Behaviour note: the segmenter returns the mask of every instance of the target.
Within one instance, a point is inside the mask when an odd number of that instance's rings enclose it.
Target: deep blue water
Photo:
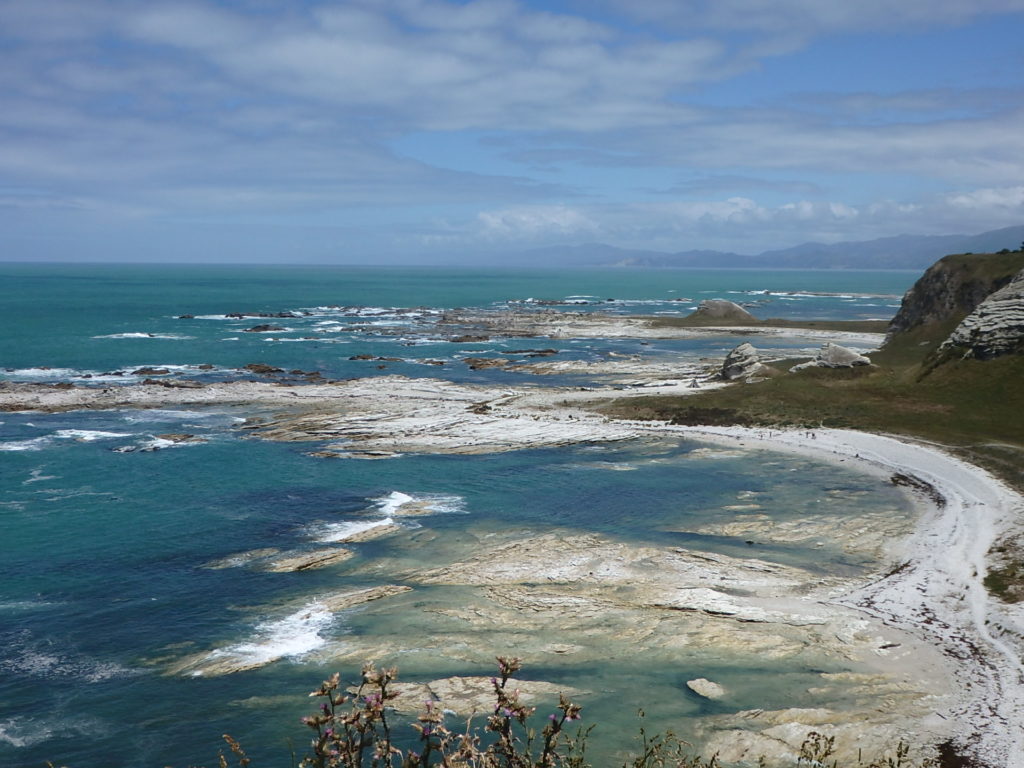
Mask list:
[[[290,738],[300,751],[306,735],[296,721],[309,707],[304,694],[336,668],[355,679],[359,662],[330,660],[347,646],[405,649],[395,662],[406,680],[491,672],[487,656],[463,651],[445,611],[475,597],[466,588],[426,587],[318,621],[295,617],[321,593],[351,586],[402,583],[402,568],[435,565],[472,555],[478,543],[509,532],[583,531],[651,546],[674,545],[796,564],[830,573],[857,573],[869,566],[832,548],[758,545],[686,531],[723,518],[742,492],[758,492],[768,514],[791,520],[811,513],[828,490],[865,490],[842,510],[908,509],[899,492],[826,464],[760,452],[699,458],[687,441],[638,442],[470,456],[406,456],[385,461],[323,460],[306,455],[317,445],[264,442],[236,428],[247,411],[223,409],[0,414],[0,766],[39,766],[46,760],[77,767],[215,764],[221,733],[233,733],[265,765],[286,763]],[[441,341],[402,347],[431,337],[434,311],[458,306],[501,307],[511,300],[589,296],[620,300],[570,307],[625,312],[688,312],[674,297],[767,300],[754,314],[848,318],[891,316],[896,300],[840,296],[902,293],[914,278],[910,273],[565,271],[531,274],[408,269],[68,266],[0,265],[0,294],[12,320],[0,343],[0,374],[18,380],[96,382],[101,374],[146,365],[215,365],[214,374],[191,369],[188,375],[238,377],[237,366],[256,361],[343,377],[379,373],[347,358],[404,349],[453,361],[443,368],[398,363],[383,373],[471,378],[454,360],[463,346]],[[588,689],[587,714],[620,724],[597,737],[617,749],[632,736],[634,711],[644,705],[654,725],[685,731],[686,718],[718,706],[679,693],[685,679],[714,676],[740,692],[729,707],[811,705],[804,692],[816,673],[803,658],[788,664],[691,649],[641,659],[614,644],[606,649],[552,633],[551,642],[581,643],[587,651],[560,664],[527,658],[527,675]],[[438,501],[436,514],[406,520],[396,536],[354,545],[355,558],[323,570],[281,574],[244,567],[212,569],[207,564],[248,550],[310,548],[334,524],[380,518],[383,500],[395,491]],[[264,667],[221,677],[198,677],[170,672],[183,657],[216,649],[235,654],[247,644],[282,656]],[[314,315],[281,322],[296,329],[268,338],[242,331],[260,320],[200,319],[201,315],[306,310]],[[206,440],[152,451],[113,449],[151,445],[156,434],[189,432]],[[712,354],[720,347],[657,342],[668,353]],[[517,653],[521,639],[500,635],[486,638],[495,653]],[[580,354],[604,355],[614,344],[588,340]],[[768,296],[731,292],[763,290],[832,296]]]

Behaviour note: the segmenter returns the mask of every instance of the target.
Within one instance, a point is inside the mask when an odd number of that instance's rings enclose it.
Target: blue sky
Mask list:
[[[1024,0],[859,0],[572,0],[537,2],[506,0],[291,0],[0,0],[0,260],[263,261],[383,263],[482,258],[547,245],[595,242],[668,251],[709,248],[749,253],[811,241],[859,240],[898,234],[968,234],[1024,222]]]

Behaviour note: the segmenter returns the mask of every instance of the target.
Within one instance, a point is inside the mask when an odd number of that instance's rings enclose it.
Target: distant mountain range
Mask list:
[[[972,235],[919,236],[905,235],[865,241],[829,244],[807,243],[783,249],[765,251],[755,256],[709,250],[693,250],[670,253],[655,251],[624,249],[600,243],[564,247],[554,246],[522,252],[513,257],[516,263],[523,266],[563,266],[567,267],[604,266],[667,268],[780,268],[805,269],[924,269],[943,256],[956,253],[980,253],[1019,249],[1024,238],[1024,224]]]

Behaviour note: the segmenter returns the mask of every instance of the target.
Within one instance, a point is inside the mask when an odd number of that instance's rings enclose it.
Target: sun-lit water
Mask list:
[[[594,743],[621,750],[635,735],[635,711],[643,705],[650,725],[685,731],[690,717],[754,707],[815,706],[811,688],[821,672],[840,668],[810,651],[782,659],[674,643],[670,615],[639,629],[631,613],[612,614],[589,625],[545,625],[515,633],[496,619],[516,613],[484,588],[418,584],[409,592],[334,614],[319,607],[317,597],[346,588],[406,583],[416,571],[467,559],[485,547],[527,535],[591,533],[638,546],[674,546],[802,566],[826,574],[858,574],[876,565],[830,541],[749,545],[744,537],[698,532],[732,517],[753,496],[761,513],[783,521],[815,516],[826,503],[831,514],[910,513],[900,492],[848,471],[802,458],[754,450],[705,451],[695,442],[665,439],[475,456],[405,456],[384,461],[326,460],[307,456],[317,445],[255,441],[236,427],[249,411],[220,409],[0,414],[0,765],[29,766],[48,760],[77,767],[215,764],[221,733],[232,733],[267,765],[287,761],[289,738],[302,751],[308,691],[335,669],[354,679],[363,657],[399,666],[403,679],[426,680],[461,674],[490,675],[496,653],[524,655],[527,676],[585,689],[586,717],[610,720]],[[842,297],[865,294],[899,295],[913,279],[909,273],[597,272],[512,273],[399,270],[154,267],[0,267],[0,291],[15,323],[0,342],[2,378],[115,385],[141,366],[188,366],[188,377],[238,378],[241,364],[260,362],[338,377],[386,373],[541,384],[550,380],[491,371],[469,372],[455,360],[464,346],[430,340],[435,311],[458,306],[499,307],[512,299],[588,296],[621,300],[575,307],[627,312],[689,310],[674,298],[740,297],[773,302],[752,310],[763,316],[880,317],[893,313],[894,299]],[[400,527],[389,536],[349,545],[355,556],[329,568],[292,573],[270,573],[244,555],[258,550],[307,551],[389,521]],[[212,652],[268,665],[221,677],[171,672],[183,659]],[[347,358],[363,353],[450,360],[444,368],[402,362],[380,371]],[[725,703],[702,700],[684,688],[693,676],[716,679],[736,693]],[[286,319],[202,319],[203,315],[306,310],[312,314]],[[662,344],[666,354],[715,354],[703,342]],[[579,354],[599,357],[623,342],[585,341]],[[294,328],[266,336],[243,332],[261,321]],[[417,516],[401,516],[399,506],[409,498],[423,503]],[[166,433],[190,433],[200,439],[175,444],[159,440]],[[788,291],[784,298],[729,291]],[[461,614],[468,605],[485,618],[474,623]],[[574,646],[573,652],[539,652],[552,645]]]

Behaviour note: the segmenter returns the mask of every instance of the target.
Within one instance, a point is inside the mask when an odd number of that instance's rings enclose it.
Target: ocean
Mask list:
[[[727,527],[740,514],[794,528],[819,515],[911,519],[912,507],[901,490],[825,462],[757,449],[712,450],[697,441],[666,438],[465,456],[409,455],[378,461],[312,458],[318,444],[265,442],[238,428],[258,408],[222,408],[0,413],[0,764],[17,768],[52,762],[77,768],[214,765],[222,733],[231,733],[263,765],[285,764],[293,748],[301,756],[307,738],[298,718],[309,711],[308,693],[334,670],[354,681],[364,660],[398,666],[402,680],[427,681],[455,675],[492,675],[495,655],[522,655],[525,677],[578,688],[586,722],[600,721],[590,749],[618,756],[635,744],[639,709],[646,710],[646,727],[688,734],[698,719],[751,708],[816,707],[815,681],[846,666],[810,647],[761,656],[724,644],[674,642],[673,617],[618,610],[561,623],[516,615],[512,596],[492,588],[416,581],[416,572],[469,559],[486,548],[532,535],[598,536],[633,547],[678,547],[734,558],[757,558],[827,576],[859,576],[879,567],[878,560],[831,537],[757,542]],[[537,376],[518,371],[470,370],[460,358],[538,344],[538,338],[450,342],[436,326],[445,310],[531,308],[626,314],[686,315],[704,297],[741,301],[758,317],[869,319],[890,318],[916,273],[692,270],[503,270],[325,267],[0,264],[0,296],[10,322],[0,341],[0,380],[113,387],[143,380],[149,367],[208,382],[260,378],[241,367],[255,362],[337,379],[393,374],[518,387],[606,384],[594,375]],[[399,526],[391,535],[350,545],[353,557],[326,568],[284,573],[253,567],[264,550],[306,551],[386,521]],[[670,361],[723,356],[738,340],[725,336],[651,343],[643,354]],[[413,590],[338,612],[325,611],[319,597],[334,590],[411,583]],[[636,340],[570,339],[554,343],[563,359],[597,360],[638,351]],[[685,682],[698,677],[714,679],[734,693],[727,700],[709,701],[687,691]],[[242,671],[216,676],[182,662],[195,657],[233,660]],[[421,502],[414,518],[395,513],[409,499]],[[200,439],[173,443],[158,436],[189,433]],[[361,356],[393,358],[385,362],[349,359]]]

